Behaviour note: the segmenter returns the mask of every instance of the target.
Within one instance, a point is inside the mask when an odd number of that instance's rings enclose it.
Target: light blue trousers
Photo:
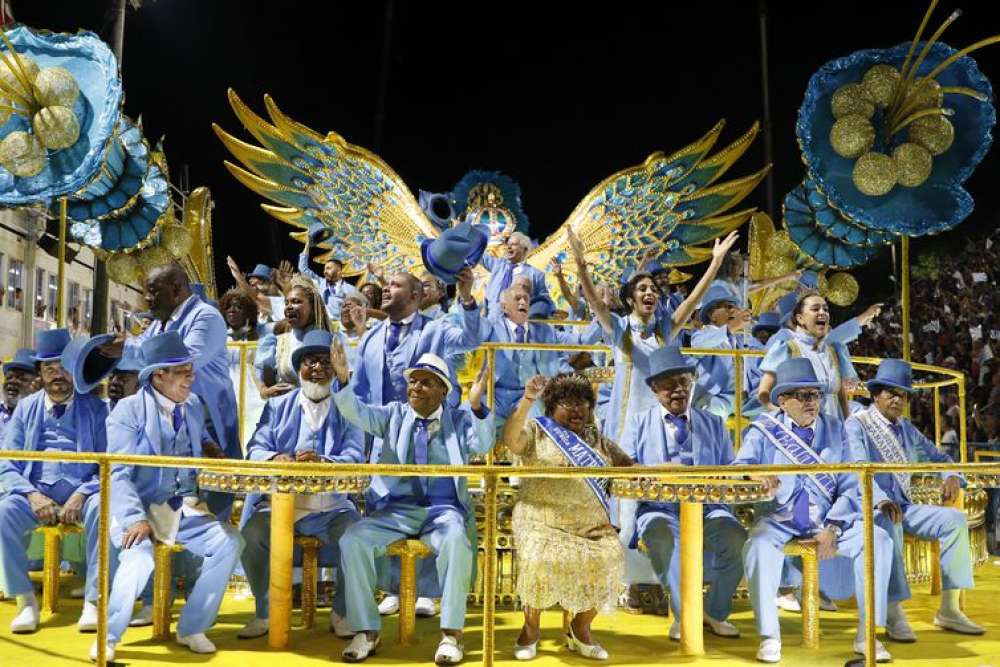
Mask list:
[[[256,617],[262,619],[269,617],[270,544],[270,511],[257,510],[246,522],[241,532],[245,544],[241,558],[244,570],[255,599]],[[301,518],[295,524],[295,534],[318,537],[326,544],[337,545],[341,537],[348,527],[360,519],[358,512],[352,508],[335,511],[312,513]],[[337,568],[336,591],[332,604],[334,611],[342,617],[346,615],[344,589],[343,566]]]
[[[711,582],[705,602],[705,612],[717,620],[725,620],[732,611],[732,598],[743,576],[742,549],[748,534],[734,517],[719,517],[704,519],[704,552],[714,554],[712,566],[705,571],[705,579]],[[638,519],[641,540],[645,543],[647,555],[662,586],[670,591],[670,606],[675,618],[680,619],[680,594],[679,521],[678,516],[667,512],[656,512],[642,515]]]
[[[40,525],[26,497],[16,493],[8,493],[0,498],[0,564],[1,580],[5,582],[5,592],[12,596],[32,593],[34,589],[29,579],[27,551],[32,532]],[[99,503],[96,494],[87,498],[83,508],[83,517],[86,545],[87,563],[97,563]],[[85,599],[89,601],[97,601],[97,568],[87,566],[86,571]],[[58,503],[66,503],[67,498],[52,498]]]
[[[230,577],[239,559],[242,546],[239,532],[234,528],[217,520],[213,515],[181,517],[177,541],[188,551],[203,558],[201,573],[194,585],[181,612],[176,633],[182,636],[206,632],[214,623]],[[111,588],[108,607],[108,642],[119,643],[131,619],[135,600],[140,596],[154,569],[154,548],[150,539],[145,539],[139,544],[120,551],[118,567]],[[125,528],[117,525],[112,533],[113,542],[120,545]]]
[[[911,504],[903,507],[904,517],[902,524],[894,524],[880,511],[876,511],[876,524],[884,529],[891,537],[893,544],[892,570],[888,588],[888,601],[895,602],[909,599],[911,594],[907,579],[904,555],[904,534],[910,534],[924,540],[940,540],[940,565],[943,589],[970,589],[974,587],[967,518],[963,511],[951,508]]]
[[[376,564],[385,562],[384,556],[388,545],[400,539],[417,537],[431,548],[436,555],[438,575],[442,590],[440,628],[460,630],[464,627],[467,598],[475,555],[467,534],[464,513],[454,508],[430,508],[398,503],[390,505],[373,513],[350,526],[340,539],[340,549],[346,587],[347,620],[355,632],[380,630],[381,622],[374,596],[378,578]]]
[[[800,537],[805,537],[786,525],[765,517],[755,524],[743,549],[745,570],[758,633],[763,638],[780,638],[780,627],[775,599],[781,579],[782,568],[785,562],[783,548],[788,541]],[[892,541],[888,533],[876,525],[874,529],[875,583],[875,599],[876,625],[884,625],[888,587],[892,558]],[[859,610],[859,628],[864,622],[864,583],[865,579],[863,526],[861,521],[856,521],[837,541],[837,553],[853,560],[855,595]]]

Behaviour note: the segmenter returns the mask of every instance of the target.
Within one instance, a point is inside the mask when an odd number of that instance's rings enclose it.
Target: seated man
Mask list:
[[[888,585],[887,636],[894,641],[912,642],[917,640],[903,611],[902,602],[910,597],[903,554],[905,533],[922,539],[941,541],[940,562],[942,578],[941,604],[934,619],[934,625],[963,634],[982,635],[986,630],[968,618],[960,608],[960,590],[974,588],[968,527],[965,513],[961,509],[915,504],[910,501],[910,475],[904,472],[877,474],[875,480],[873,499],[877,509],[876,522],[891,536],[893,543],[892,570]],[[848,418],[845,424],[852,460],[891,463],[925,461],[952,462],[951,457],[941,452],[902,415],[913,390],[911,365],[901,359],[886,359],[881,362],[875,378],[867,383],[873,402],[871,406]],[[948,501],[956,497],[960,489],[960,475],[946,471],[943,475],[943,500]]]
[[[329,354],[333,337],[329,332],[317,329],[306,334],[302,345],[292,353],[292,364],[299,372],[300,386],[292,391],[269,401],[248,447],[247,458],[251,460],[350,463],[364,462],[363,439],[360,431],[345,421],[331,399],[332,367]],[[260,637],[268,632],[269,597],[270,508],[266,498],[252,493],[245,502],[244,517],[249,517],[241,528],[245,544],[242,556],[243,567],[255,599],[255,618],[236,634],[240,638]],[[347,495],[330,494],[296,496],[295,534],[319,537],[323,543],[336,545],[344,531],[361,517]],[[339,637],[350,637],[354,634],[346,627],[342,568],[338,567],[338,578],[330,615],[330,627]]]
[[[745,571],[758,632],[762,640],[756,656],[760,662],[777,663],[781,657],[780,629],[775,601],[784,561],[783,548],[787,542],[797,539],[815,539],[820,559],[825,560],[841,555],[853,560],[855,597],[861,610],[854,651],[862,654],[865,648],[864,597],[865,572],[863,527],[860,515],[856,475],[848,474],[804,473],[766,477],[762,480],[775,492],[773,511],[758,518],[744,547]],[[786,360],[778,366],[770,401],[780,407],[778,413],[762,413],[749,426],[734,465],[808,465],[845,462],[848,456],[846,439],[841,421],[820,413],[821,387],[809,359],[799,357]],[[888,533],[875,525],[875,625],[884,625],[886,596],[891,565],[892,543]],[[880,642],[876,641],[876,661],[887,661],[892,658]]]
[[[630,416],[622,438],[623,448],[639,465],[730,465],[734,457],[730,437],[721,418],[706,411],[689,406],[697,366],[687,361],[676,346],[665,346],[655,351],[650,358],[650,376],[645,380],[661,405]],[[704,508],[705,551],[715,554],[713,564],[705,567],[707,578],[712,582],[706,603],[704,622],[714,634],[724,637],[739,637],[739,630],[726,620],[731,612],[733,595],[743,575],[741,552],[747,533],[726,505],[706,504]],[[662,586],[670,591],[670,603],[674,618],[669,634],[670,639],[680,640],[679,512],[677,503],[640,502],[636,514],[636,528],[630,544],[632,548],[641,540]]]
[[[217,519],[197,493],[197,469],[115,465],[112,471],[111,540],[121,550],[109,597],[107,658],[112,660],[130,620],[135,600],[139,597],[154,569],[153,540],[169,544],[180,542],[188,552],[203,558],[200,573],[186,600],[177,625],[176,641],[197,653],[213,653],[216,649],[205,633],[214,623],[230,577],[239,559],[241,547],[238,531]],[[191,391],[195,378],[192,356],[176,330],[147,337],[140,346],[144,367],[139,375],[140,391],[121,400],[106,424],[111,454],[134,455],[223,458],[222,452],[207,440],[202,400]],[[97,644],[91,648],[91,658],[96,660]]]
[[[457,664],[463,657],[462,630],[476,555],[474,517],[465,477],[418,477],[374,476],[368,495],[367,516],[350,527],[340,539],[341,558],[347,587],[348,625],[357,633],[342,654],[347,662],[363,662],[379,645],[380,617],[373,597],[377,580],[376,563],[384,557],[388,545],[400,539],[420,537],[437,556],[437,569],[442,588],[441,620],[442,638],[435,654],[436,664]],[[385,439],[377,463],[398,464],[466,465],[473,454],[484,454],[494,446],[493,416],[481,403],[486,374],[481,373],[469,392],[470,409],[448,407],[444,400],[451,389],[447,364],[438,356],[426,353],[404,373],[408,382],[407,403],[393,402],[383,406],[361,403],[349,385],[341,389],[333,396],[343,416],[368,433]],[[345,386],[349,371],[342,348],[335,343],[332,359],[339,382]]]
[[[8,594],[17,596],[17,612],[11,624],[11,633],[34,633],[39,621],[39,609],[28,574],[27,550],[31,534],[39,525],[85,524],[87,563],[97,563],[99,506],[95,495],[99,487],[98,464],[49,461],[5,461],[0,461],[0,488],[7,492],[0,500],[0,545],[2,576]],[[75,392],[73,378],[84,360],[62,367],[63,352],[71,340],[69,331],[65,328],[38,332],[33,360],[39,367],[43,389],[19,401],[6,428],[1,449],[63,453],[103,453],[106,449],[105,422],[108,410],[102,400],[89,394],[90,386]],[[86,576],[85,601],[77,627],[82,632],[94,632],[97,625],[97,567],[88,567]]]
[[[0,403],[0,443],[7,425],[13,416],[14,410],[20,399],[25,397],[32,393],[32,385],[37,376],[32,349],[19,349],[11,360],[3,365],[3,399]]]
[[[138,374],[142,370],[143,364],[139,356],[139,350],[133,346],[123,350],[122,357],[108,377],[107,392],[109,410],[113,410],[121,399],[136,393],[139,387]]]

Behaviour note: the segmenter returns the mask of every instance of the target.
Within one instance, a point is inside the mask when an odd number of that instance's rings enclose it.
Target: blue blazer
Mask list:
[[[17,451],[38,451],[45,417],[45,391],[41,390],[20,399],[11,418],[5,427],[2,448]],[[76,393],[73,398],[74,429],[77,435],[77,452],[104,453],[108,448],[104,426],[108,413],[107,405],[100,399],[91,395]],[[37,490],[29,481],[35,466],[42,466],[41,461],[22,461],[0,460],[0,490],[12,493],[26,494]],[[98,464],[94,463],[65,464],[73,467],[75,474],[84,482],[76,491],[88,496],[99,490]]]
[[[238,436],[238,405],[230,376],[227,348],[227,325],[217,309],[195,296],[184,305],[177,319],[169,324],[165,329],[178,331],[185,345],[194,357],[195,378],[192,390],[203,401],[214,428],[213,440],[217,440],[227,458],[244,458]],[[165,331],[161,322],[155,319],[141,336],[129,340],[129,344],[139,345],[143,340]]]
[[[159,456],[163,454],[158,407],[151,387],[147,384],[135,394],[122,399],[118,402],[107,421],[108,452],[114,454]],[[163,478],[176,474],[174,468],[125,465],[115,465],[112,470],[111,483],[111,513],[121,526],[126,529],[137,521],[146,520],[146,509],[155,500]],[[207,436],[204,430],[204,412],[201,399],[193,392],[184,403],[185,422],[192,447],[192,457],[197,458],[202,457],[202,443]]]
[[[444,359],[454,355],[473,350],[480,344],[478,336],[480,315],[478,309],[468,310],[462,309],[460,326],[456,326],[446,318],[433,320],[420,313],[416,313],[407,333],[399,342],[396,353],[404,355],[407,367],[412,365],[425,353],[432,353]],[[378,405],[383,404],[383,370],[386,360],[385,343],[388,320],[382,320],[364,335],[358,345],[353,383],[354,391],[360,399]],[[458,405],[460,395],[454,368],[450,368],[452,385],[455,389],[449,397],[449,403]]]
[[[852,474],[836,474],[835,478],[837,486],[833,501],[829,502],[823,494],[816,491],[812,483],[805,483],[805,488],[809,491],[812,501],[820,508],[819,523],[832,520],[842,522],[844,529],[860,518],[860,502],[856,477]],[[814,424],[815,433],[812,446],[823,462],[830,463],[850,462],[850,456],[843,424],[840,420],[821,413]],[[733,465],[780,465],[787,464],[802,465],[784,456],[754,424],[762,423],[764,416],[760,416],[746,429],[741,447],[734,461]],[[796,478],[801,475],[789,474],[777,476],[781,482],[772,505],[774,512],[791,510],[791,498],[796,486]],[[782,411],[773,415],[787,425],[790,418]]]
[[[497,258],[487,252],[483,254],[480,262],[490,273],[485,295],[488,305],[488,315],[492,317],[502,315],[500,297],[503,290],[502,286],[508,277],[512,277],[514,266],[510,261],[503,257]],[[530,278],[532,286],[532,298],[545,297],[550,298],[544,272],[524,262],[521,274]]]
[[[938,450],[934,444],[914,427],[910,420],[900,418],[899,423],[901,427],[903,445],[907,459],[912,462],[952,463],[953,459],[947,454]],[[859,419],[854,415],[845,420],[845,428],[850,450],[851,461],[879,463],[884,461],[878,448],[870,437]],[[896,482],[892,473],[879,473],[874,476],[873,499],[876,507],[885,500],[889,500],[905,506],[911,502]],[[942,479],[959,474],[947,470],[940,475]]]
[[[372,463],[398,464],[407,462],[409,445],[412,438],[415,414],[407,403],[393,402],[383,406],[364,403],[358,400],[356,392],[349,386],[335,393],[334,399],[343,417],[367,433],[385,440],[378,453],[378,458]],[[473,454],[480,455],[487,453],[495,443],[495,431],[493,411],[481,420],[466,407],[451,408],[444,404],[440,421],[441,434],[447,450],[450,465],[466,465]],[[376,476],[372,477],[368,493],[369,508],[377,509],[385,505],[390,495],[402,478],[394,476]],[[472,511],[466,476],[455,476],[454,480],[457,496],[468,514]]]

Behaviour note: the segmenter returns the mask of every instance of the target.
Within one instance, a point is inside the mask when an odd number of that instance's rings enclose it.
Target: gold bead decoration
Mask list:
[[[846,158],[855,158],[869,151],[874,144],[875,136],[875,129],[867,118],[857,114],[851,114],[840,117],[831,128],[829,139],[832,147],[837,154]]]
[[[817,288],[821,295],[825,295],[829,288],[828,279],[825,273],[817,273]]]
[[[797,247],[790,237],[787,231],[781,230],[771,235],[767,242],[767,248],[770,254],[776,255],[789,256],[793,255],[797,253]]]
[[[53,150],[63,149],[72,146],[79,139],[80,127],[78,119],[70,108],[62,106],[48,106],[38,111],[32,119],[32,125],[35,135],[44,147]]]
[[[17,54],[16,58],[20,66],[17,70],[16,74],[9,68],[8,63],[14,65],[11,52],[5,52],[6,60],[0,60],[0,80],[6,88],[12,89],[23,94],[27,97],[31,95],[32,91],[26,90],[21,81],[23,72],[29,83],[33,83],[39,72],[39,67],[31,58],[22,54]]]
[[[941,90],[941,86],[935,79],[925,79],[910,87],[907,97],[908,106],[912,105],[913,111],[940,107],[943,103],[943,94]]]
[[[189,251],[193,240],[192,235],[188,229],[180,225],[166,225],[161,232],[161,245],[167,249],[174,257],[184,257]]]
[[[796,262],[791,256],[771,255],[765,261],[765,275],[769,278],[777,277],[788,273],[796,269]]]
[[[22,177],[28,177],[35,176],[43,170],[46,164],[46,151],[35,136],[23,131],[12,131],[0,143],[0,164],[15,176]]]
[[[877,64],[868,70],[863,77],[862,84],[868,94],[878,105],[887,106],[895,93],[901,77],[899,71],[887,64]]]
[[[4,124],[11,118],[12,112],[8,109],[13,108],[18,108],[16,103],[12,100],[0,96],[0,125]]]
[[[112,255],[107,262],[107,268],[109,277],[117,283],[124,285],[140,283],[143,275],[135,254],[117,253]]]
[[[835,119],[839,119],[844,116],[854,114],[870,119],[875,110],[875,103],[865,88],[860,83],[852,83],[838,88],[831,97],[831,110]]]
[[[933,158],[930,152],[922,146],[915,143],[903,143],[894,149],[892,158],[896,165],[898,183],[905,187],[917,187],[926,181],[931,173],[933,165]]]
[[[857,281],[850,273],[843,272],[839,272],[830,276],[828,280],[828,287],[825,293],[826,299],[835,305],[842,307],[848,306],[856,300],[859,294],[859,285]]]
[[[155,268],[168,264],[173,261],[173,257],[168,250],[160,246],[152,246],[142,250],[139,254],[138,261],[143,274],[147,274]]]
[[[940,155],[950,148],[954,139],[954,128],[950,121],[943,116],[927,116],[914,121],[907,127],[910,142],[918,144],[923,147],[933,156]]]
[[[41,70],[34,81],[34,95],[41,105],[46,107],[53,106],[60,106],[72,108],[79,97],[79,86],[72,74],[66,69],[62,67],[49,67]]]
[[[858,158],[853,168],[852,179],[856,187],[864,194],[871,196],[882,196],[890,192],[896,184],[897,178],[895,162],[887,155],[875,152],[868,152]]]

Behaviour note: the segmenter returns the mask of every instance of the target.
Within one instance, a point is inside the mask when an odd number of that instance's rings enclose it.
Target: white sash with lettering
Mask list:
[[[563,427],[549,417],[540,416],[535,419],[544,432],[549,436],[572,465],[578,467],[605,467],[606,463],[590,446],[575,433]],[[607,489],[607,480],[589,477],[584,479],[588,486],[597,498],[608,515],[610,521],[611,513],[610,498]]]
[[[791,430],[770,414],[765,413],[750,425],[763,433],[768,439],[786,458],[804,465],[821,464],[823,462],[817,453]],[[831,504],[836,493],[837,483],[835,477],[827,473],[818,472],[814,473],[806,473]],[[762,417],[764,422],[759,421]]]
[[[878,409],[873,406],[859,412],[856,416],[875,445],[884,461],[892,463],[908,463],[909,461],[901,441],[892,430],[889,424],[885,419],[881,419],[871,412]],[[910,474],[906,472],[893,472],[892,474],[903,491],[905,496],[909,498],[910,484]]]

